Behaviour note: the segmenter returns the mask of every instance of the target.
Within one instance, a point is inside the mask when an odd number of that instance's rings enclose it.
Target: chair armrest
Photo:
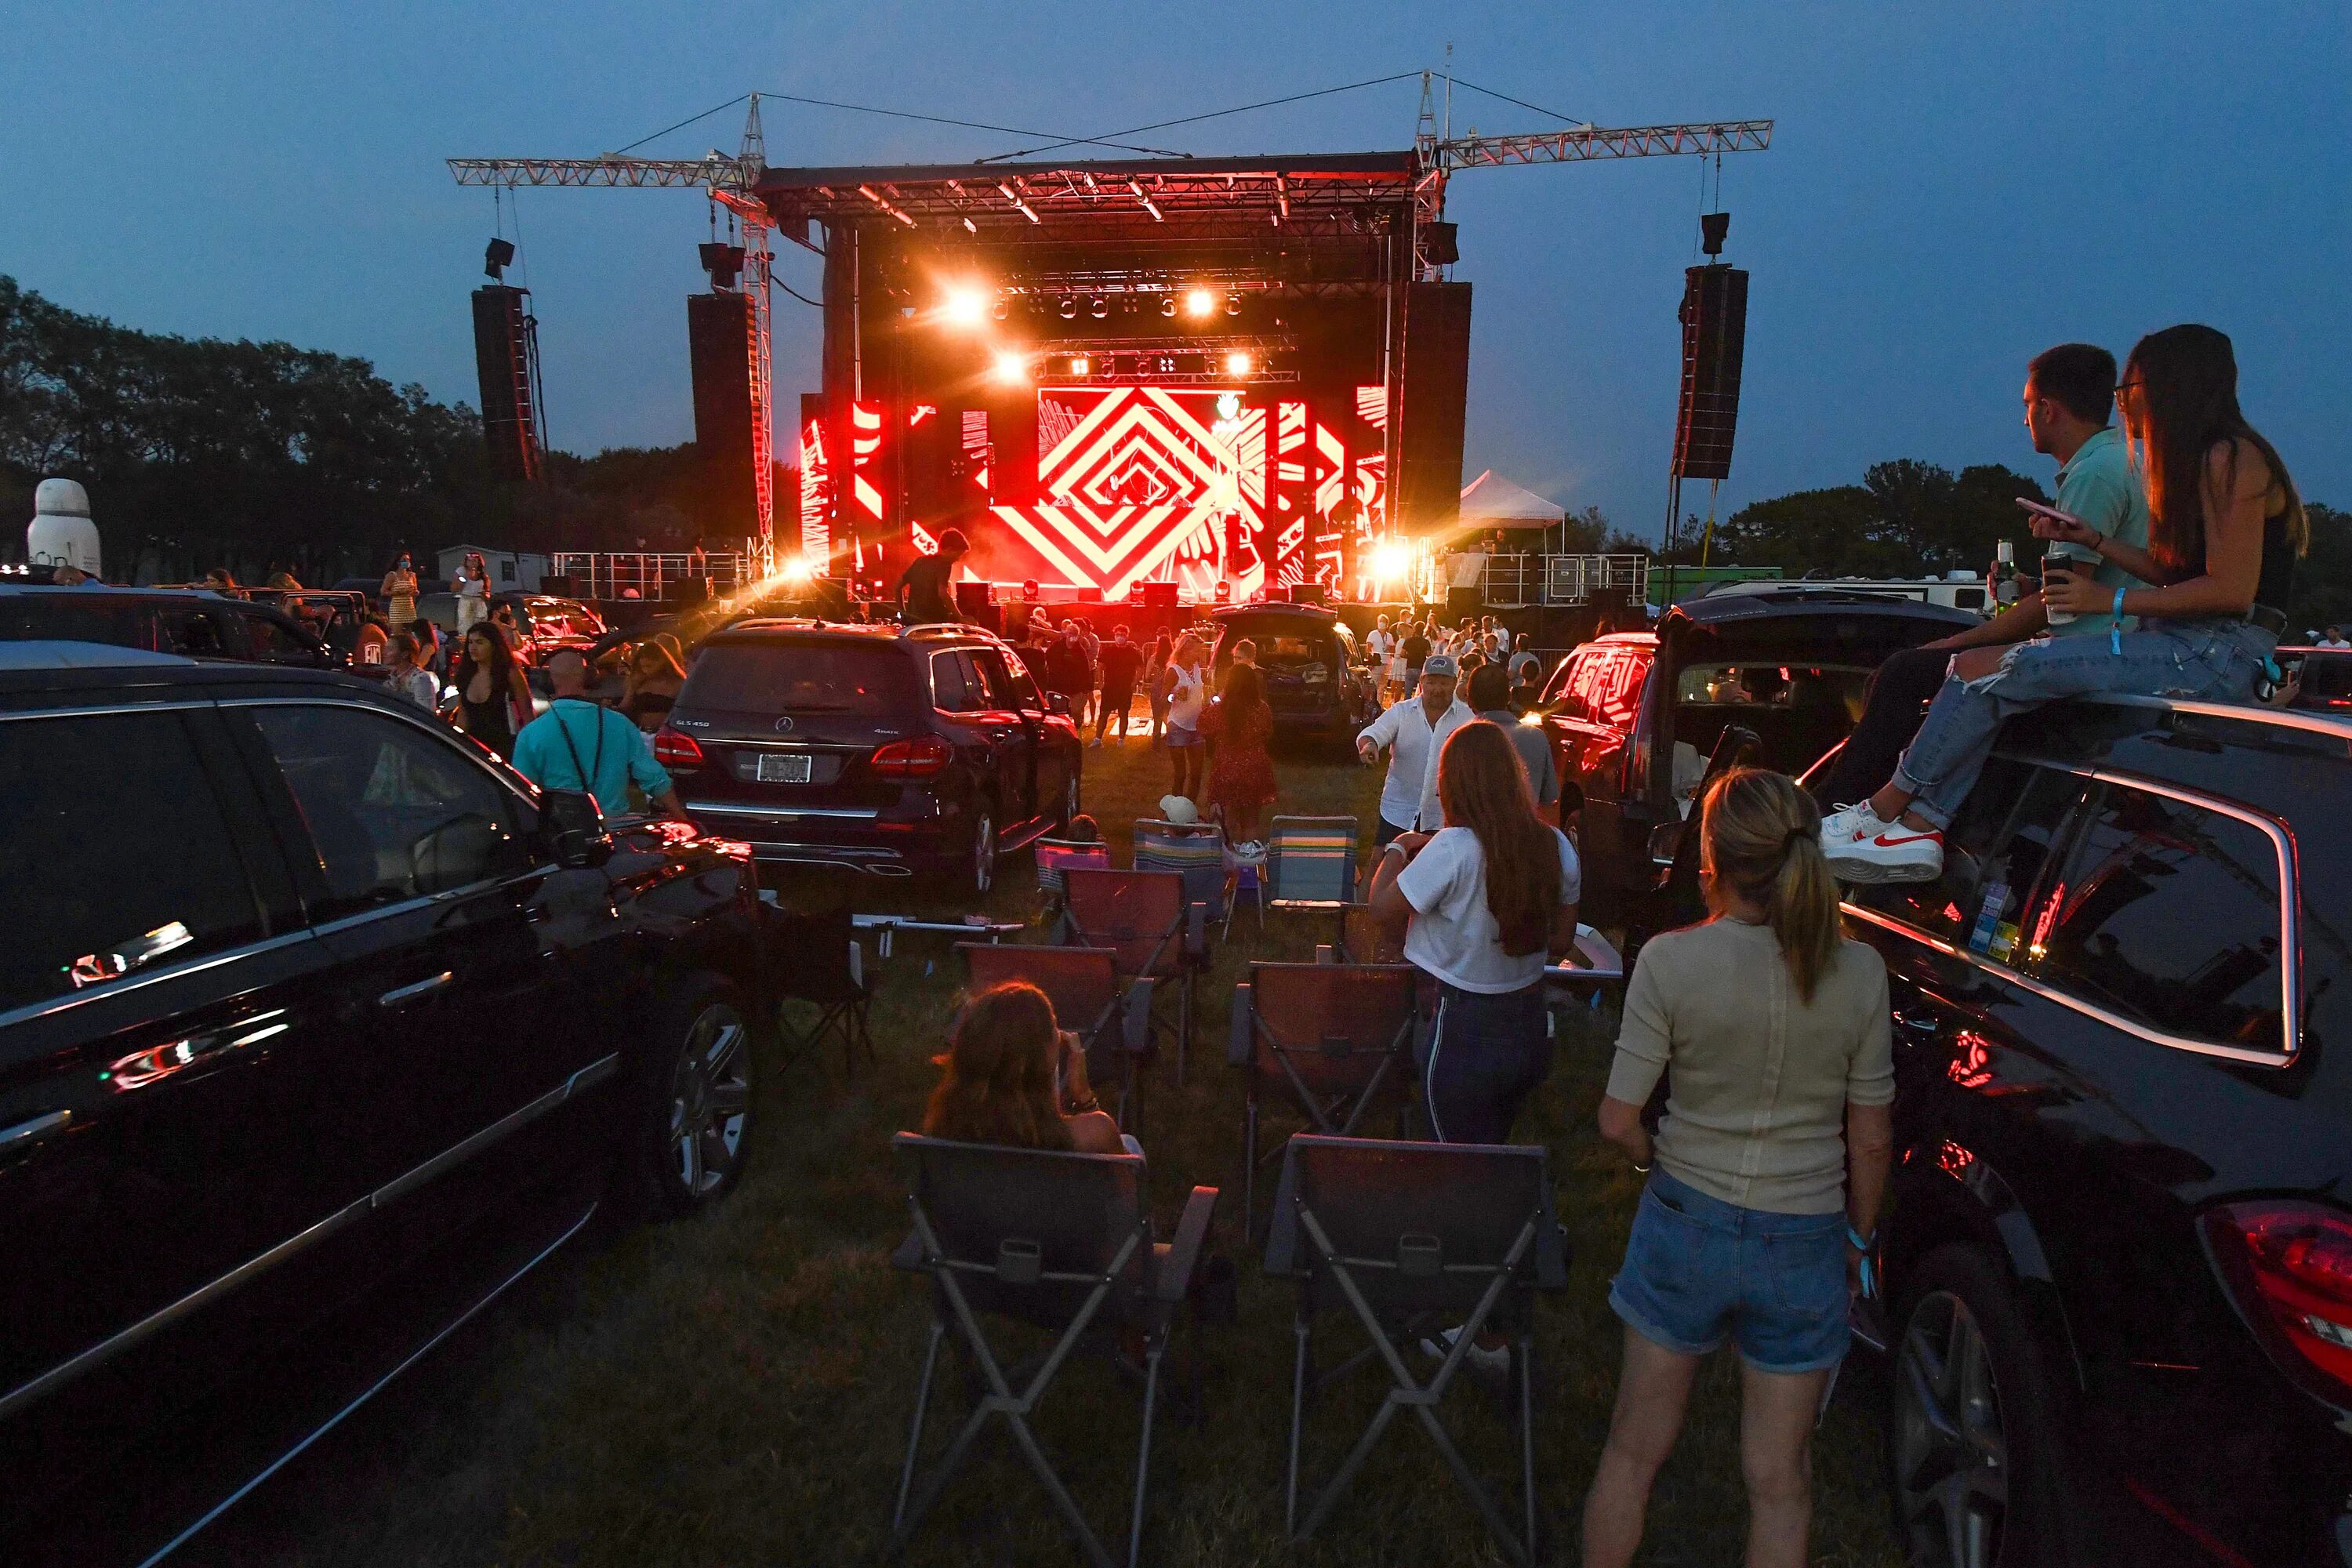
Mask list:
[[[1197,1184],[1192,1191],[1178,1223],[1171,1247],[1160,1260],[1152,1285],[1152,1295],[1156,1300],[1170,1303],[1181,1301],[1190,1290],[1192,1274],[1205,1247],[1219,1189]]]
[[[1231,1005],[1227,1053],[1228,1066],[1247,1067],[1255,1058],[1255,1033],[1253,987],[1247,981],[1236,983]]]
[[[1188,905],[1183,942],[1183,952],[1185,956],[1197,962],[1206,959],[1206,930],[1208,908],[1207,903],[1195,901]]]
[[[889,1257],[892,1268],[908,1271],[922,1271],[925,1255],[919,1233],[910,1232]]]

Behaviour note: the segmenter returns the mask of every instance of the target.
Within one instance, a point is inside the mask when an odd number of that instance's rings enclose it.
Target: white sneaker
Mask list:
[[[1510,1369],[1510,1352],[1505,1347],[1489,1348],[1481,1346],[1474,1342],[1464,1355],[1464,1368],[1486,1379],[1499,1381],[1507,1379]],[[1443,1361],[1452,1351],[1462,1331],[1458,1325],[1420,1341],[1423,1354],[1433,1360]]]
[[[1940,829],[1912,829],[1899,823],[1877,823],[1876,832],[1851,837],[1842,843],[1832,843],[1824,831],[1824,852],[1832,874],[1842,881],[1856,884],[1925,882],[1937,879],[1943,868],[1943,840]]]

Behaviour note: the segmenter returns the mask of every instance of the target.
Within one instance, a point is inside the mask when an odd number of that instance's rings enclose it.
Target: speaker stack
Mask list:
[[[538,357],[535,318],[530,312],[528,290],[500,282],[477,289],[471,298],[482,423],[491,470],[499,479],[529,482],[541,477],[542,450],[538,421]],[[512,246],[499,241],[507,252],[500,261],[512,258]]]
[[[1676,478],[1718,480],[1727,478],[1733,450],[1742,366],[1748,273],[1725,264],[1716,263],[1688,268],[1680,315],[1682,330],[1682,371],[1673,472]]]
[[[718,289],[688,297],[689,349],[698,466],[700,469],[701,528],[707,535],[739,538],[757,531],[757,501],[751,373],[753,340],[752,302],[748,295]],[[740,252],[740,247],[704,246],[704,252]]]

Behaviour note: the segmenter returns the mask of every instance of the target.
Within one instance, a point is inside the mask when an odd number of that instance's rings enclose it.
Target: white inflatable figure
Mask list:
[[[74,480],[53,478],[41,480],[36,490],[36,513],[26,531],[27,559],[31,564],[57,566],[69,563],[94,577],[101,577],[100,535],[92,521],[89,502],[84,486]]]

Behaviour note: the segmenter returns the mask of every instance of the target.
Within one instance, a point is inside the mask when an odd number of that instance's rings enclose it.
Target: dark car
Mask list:
[[[1869,676],[1888,655],[1980,623],[1967,612],[1898,599],[1793,585],[1776,592],[1700,598],[1669,609],[1654,633],[1617,633],[1583,645],[1563,658],[1544,687],[1538,706],[1562,783],[1561,826],[1576,816],[1583,872],[1582,917],[1599,926],[1623,925],[1632,947],[1645,934],[1695,917],[1666,876],[1679,856],[1696,870],[1682,831],[1707,763],[1727,729],[1745,731],[1760,742],[1755,761],[1795,775],[1843,740],[1859,716]]]
[[[200,590],[85,586],[68,588],[0,584],[0,642],[34,639],[90,642],[199,658],[222,658],[308,669],[349,670],[352,666],[348,649],[334,647],[274,605]]]
[[[1267,605],[1238,606],[1213,611],[1211,619],[1217,628],[1212,680],[1219,685],[1238,641],[1252,640],[1277,733],[1352,741],[1353,733],[1378,714],[1360,683],[1349,679],[1358,656],[1353,633],[1332,611],[1313,605]]]
[[[2013,719],[1950,828],[1939,881],[1849,889],[1847,931],[1885,955],[1895,1017],[1896,1163],[1879,1242],[1885,1300],[1862,1304],[1858,1328],[1894,1356],[1888,1443],[1906,1560],[1916,1564],[2352,1563],[2352,1056],[2336,1059],[2333,1031],[2352,1022],[2352,721],[2247,705],[2114,698],[2057,705]]]
[[[1000,856],[1064,826],[1079,812],[1083,749],[1063,698],[1046,698],[1017,655],[988,632],[960,625],[907,628],[784,619],[740,623],[707,639],[654,747],[697,822],[750,843],[760,858],[836,866],[885,875],[950,871],[985,891]]]
[[[761,1012],[758,890],[748,851],[674,823],[601,822],[590,796],[538,791],[425,715],[352,679],[72,644],[0,644],[0,776],[9,823],[0,851],[8,937],[0,956],[0,1563],[137,1563],[248,1487],[583,1226],[608,1195],[684,1213],[724,1194],[737,1177],[749,1110],[749,1029]]]

